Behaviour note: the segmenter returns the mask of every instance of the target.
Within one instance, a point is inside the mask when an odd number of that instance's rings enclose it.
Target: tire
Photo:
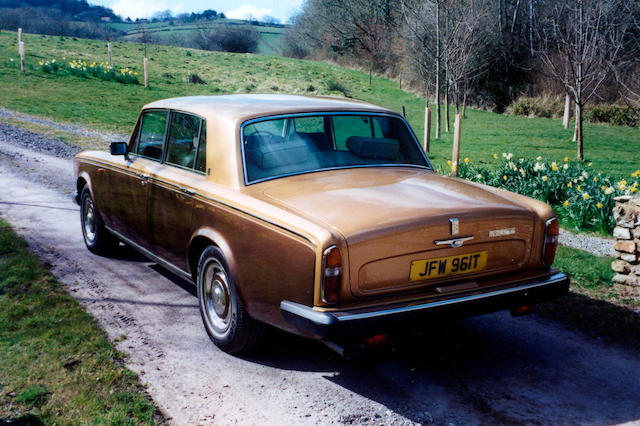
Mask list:
[[[210,338],[217,347],[228,353],[236,353],[245,352],[254,347],[258,344],[263,333],[263,325],[252,319],[244,309],[244,305],[237,291],[236,286],[228,271],[228,265],[221,250],[214,246],[209,246],[202,253],[199,260],[197,271],[197,291],[201,316],[206,331]]]
[[[80,205],[80,213],[81,225],[84,241],[88,249],[95,254],[104,255],[110,254],[117,246],[119,242],[105,227],[95,206],[88,186],[86,186],[81,190]]]

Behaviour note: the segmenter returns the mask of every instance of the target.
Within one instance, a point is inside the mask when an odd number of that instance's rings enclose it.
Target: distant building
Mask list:
[[[102,22],[111,22],[111,17],[105,16],[104,16],[100,18]]]

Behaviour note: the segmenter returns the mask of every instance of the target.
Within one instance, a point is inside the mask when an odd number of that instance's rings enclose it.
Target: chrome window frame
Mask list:
[[[357,111],[322,111],[299,113],[293,113],[259,117],[248,120],[242,123],[240,127],[240,148],[242,160],[243,174],[243,180],[246,187],[255,184],[280,178],[324,171],[337,170],[366,168],[381,167],[408,167],[434,171],[433,167],[430,162],[406,118],[399,114],[387,112]],[[331,167],[283,174],[249,181],[248,176],[245,153],[244,134],[245,127],[258,122],[281,119],[314,116],[342,116],[346,115],[361,116],[384,116],[399,119],[405,124],[413,141],[424,159],[427,166],[401,163],[365,165],[358,165]]]

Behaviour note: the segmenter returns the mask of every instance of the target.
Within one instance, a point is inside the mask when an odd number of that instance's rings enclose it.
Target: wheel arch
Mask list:
[[[194,283],[197,283],[197,269],[199,260],[202,253],[208,246],[214,246],[221,250],[225,258],[229,270],[228,272],[236,285],[240,288],[236,273],[236,265],[234,256],[228,244],[222,235],[216,231],[210,228],[201,228],[194,233],[189,243],[187,254],[187,263]],[[241,294],[241,289],[238,290]]]

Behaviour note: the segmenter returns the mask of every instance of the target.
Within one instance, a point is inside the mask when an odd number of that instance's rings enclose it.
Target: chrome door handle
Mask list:
[[[186,188],[181,187],[179,188],[181,192],[187,195],[194,195],[194,191],[190,190]]]

